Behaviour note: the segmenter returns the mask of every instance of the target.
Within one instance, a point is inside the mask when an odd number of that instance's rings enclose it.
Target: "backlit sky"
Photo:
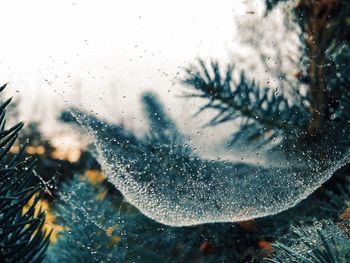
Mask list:
[[[29,120],[34,119],[49,123],[50,118],[64,105],[74,105],[93,110],[103,117],[113,121],[136,119],[140,118],[140,94],[146,90],[156,91],[175,117],[188,115],[191,105],[182,103],[175,96],[183,92],[176,79],[188,64],[194,62],[197,57],[227,59],[230,50],[238,47],[234,40],[237,34],[234,21],[236,16],[247,15],[244,0],[176,0],[105,0],[93,1],[85,0],[77,1],[59,0],[55,1],[45,0],[17,1],[0,1],[0,30],[2,40],[0,44],[0,83],[10,82],[9,94],[20,98],[23,103],[20,107],[23,118]],[[133,122],[128,126],[137,127],[137,122]]]

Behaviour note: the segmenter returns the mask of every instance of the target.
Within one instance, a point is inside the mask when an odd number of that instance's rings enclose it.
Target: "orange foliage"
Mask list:
[[[35,214],[39,214],[38,213],[41,208],[41,211],[45,211],[46,214],[45,221],[43,228],[43,232],[45,229],[48,234],[52,229],[52,232],[50,238],[50,242],[53,243],[57,242],[59,232],[69,229],[66,227],[62,226],[55,223],[56,219],[54,214],[50,210],[48,202],[45,200],[39,200],[35,207]],[[25,213],[30,207],[33,203],[35,196],[33,196],[24,207],[23,209],[23,213]]]
[[[89,183],[90,183],[94,185],[102,183],[105,179],[105,178],[101,171],[99,170],[87,170],[86,173],[86,175],[88,179]]]
[[[263,252],[262,256],[265,257],[271,256],[274,250],[272,246],[269,242],[264,240],[260,240],[258,243],[258,248],[262,250],[263,250]]]

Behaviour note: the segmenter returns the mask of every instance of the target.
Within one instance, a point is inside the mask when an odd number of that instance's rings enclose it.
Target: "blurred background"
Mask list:
[[[3,40],[0,45],[0,84],[9,83],[1,96],[2,100],[13,96],[13,103],[8,108],[8,123],[13,124],[24,119],[26,124],[15,146],[10,149],[13,156],[20,151],[20,145],[28,143],[24,149],[25,157],[37,157],[36,177],[32,183],[45,182],[45,193],[40,203],[47,213],[45,228],[54,230],[50,238],[47,261],[100,258],[103,263],[117,258],[123,262],[258,262],[275,251],[271,243],[292,232],[291,221],[301,222],[332,217],[320,209],[327,194],[323,186],[299,206],[276,216],[236,223],[217,223],[178,228],[170,227],[149,219],[125,201],[115,182],[110,180],[124,178],[113,175],[108,178],[101,168],[103,158],[96,159],[91,144],[93,137],[114,170],[133,164],[135,178],[153,176],[165,186],[169,175],[181,186],[184,175],[213,176],[213,189],[217,190],[216,173],[233,180],[229,175],[247,175],[240,183],[242,192],[253,193],[247,198],[238,195],[237,199],[226,203],[239,206],[239,201],[247,202],[247,207],[240,209],[243,217],[258,208],[272,206],[281,210],[286,209],[280,200],[288,200],[288,206],[296,200],[290,188],[300,186],[300,192],[310,194],[331,175],[321,175],[322,167],[317,171],[313,156],[304,160],[311,172],[313,181],[297,170],[304,163],[296,158],[289,162],[289,157],[310,151],[295,151],[295,145],[313,145],[314,141],[308,137],[298,136],[309,132],[307,127],[298,134],[296,122],[303,117],[296,110],[310,79],[302,79],[307,63],[302,58],[307,47],[301,39],[303,32],[292,17],[292,11],[302,1],[234,0],[201,1],[197,0],[102,0],[20,1],[0,1],[0,27]],[[196,116],[196,112],[207,103],[202,98],[183,98],[188,88],[180,81],[186,79],[186,70],[198,65],[199,58],[209,65],[212,59],[219,63],[223,79],[226,65],[234,63],[233,80],[239,81],[243,70],[253,89],[249,90],[251,95],[262,87],[271,92],[263,100],[271,104],[276,115],[272,115],[257,101],[251,100],[252,111],[261,109],[273,123],[285,108],[279,106],[279,98],[297,107],[289,107],[282,123],[291,122],[290,130],[279,127],[282,131],[275,136],[288,142],[290,135],[294,141],[288,145],[281,145],[290,151],[286,158],[279,156],[267,165],[263,150],[271,150],[266,147],[252,150],[243,143],[232,149],[226,145],[233,133],[239,130],[245,116],[215,125],[206,125],[216,115],[215,106]],[[262,121],[258,136],[273,138],[275,129],[271,123]],[[84,113],[76,120],[62,118],[62,112],[73,108]],[[349,211],[336,209],[336,219],[349,220]],[[259,115],[248,115],[246,124],[258,122]],[[124,165],[114,166],[113,149]],[[271,197],[270,203],[258,194],[262,188]],[[329,189],[345,181],[344,177],[328,184]],[[84,127],[89,137],[68,121]],[[329,83],[338,86],[332,73]],[[267,12],[266,2],[276,7]],[[279,192],[269,191],[273,182]],[[218,211],[222,208],[219,202],[212,211]],[[238,110],[244,113],[246,100]],[[251,170],[244,170],[246,164],[253,164]],[[325,164],[332,167],[336,157]],[[263,173],[265,168],[277,173]],[[256,180],[259,174],[264,182]],[[297,169],[290,173],[289,166]],[[226,164],[233,164],[229,171]]]
[[[192,116],[201,104],[198,100],[187,100],[179,97],[185,90],[179,81],[184,73],[184,69],[194,62],[196,58],[206,59],[215,58],[222,64],[233,59],[242,61],[236,67],[243,69],[248,67],[258,82],[266,83],[270,79],[263,63],[275,63],[266,59],[261,62],[260,55],[247,48],[247,43],[252,27],[246,22],[262,18],[264,7],[263,1],[160,1],[67,1],[36,1],[24,2],[18,1],[4,2],[0,4],[3,14],[0,18],[0,26],[3,37],[0,52],[0,81],[4,83],[8,82],[7,95],[14,96],[18,104],[17,111],[21,120],[40,122],[40,129],[56,145],[62,145],[62,130],[65,126],[55,121],[64,107],[76,107],[93,112],[102,118],[114,123],[121,123],[138,134],[143,134],[146,128],[140,100],[141,94],[148,90],[156,92],[181,130],[188,136],[192,136],[192,143],[206,144],[213,142],[212,146],[223,139],[218,134],[228,135],[227,129],[215,129],[216,136],[211,136],[214,128],[205,128],[198,136],[198,131],[205,122],[205,115],[201,115],[199,119]],[[266,23],[262,31],[268,42],[265,46],[273,46],[277,35],[276,30],[284,31],[280,25],[283,17],[276,12],[272,17],[278,23]]]

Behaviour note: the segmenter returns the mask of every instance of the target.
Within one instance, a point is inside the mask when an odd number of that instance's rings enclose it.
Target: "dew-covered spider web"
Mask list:
[[[264,14],[264,1],[246,1],[254,4],[246,7],[241,1],[185,1],[181,2],[155,1],[140,2],[126,1],[110,1],[105,5],[97,5],[83,1],[76,5],[67,1],[61,5],[64,11],[68,4],[70,12],[64,12],[68,19],[61,21],[60,16],[55,20],[68,23],[63,31],[54,27],[41,37],[43,43],[32,42],[33,49],[42,51],[42,60],[35,64],[30,56],[27,63],[36,66],[38,70],[26,69],[22,75],[26,78],[39,71],[42,91],[58,93],[65,105],[58,110],[58,103],[44,94],[37,103],[31,103],[42,113],[37,121],[47,120],[48,111],[43,106],[60,113],[64,110],[60,121],[67,122],[91,142],[93,154],[98,160],[109,181],[124,195],[125,199],[150,218],[170,226],[184,226],[216,222],[236,222],[275,214],[294,206],[307,197],[349,161],[349,107],[350,95],[340,90],[335,99],[344,103],[336,109],[329,105],[328,131],[316,139],[306,135],[309,109],[311,101],[303,102],[308,87],[300,78],[305,62],[301,53],[300,28],[291,22],[286,29],[285,20],[289,13],[277,8],[268,15]],[[26,98],[39,96],[20,82],[15,82],[14,86],[24,86],[21,92]],[[98,8],[104,8],[99,19],[91,20]],[[342,81],[338,65],[333,67],[332,61],[331,66],[337,71],[334,75]],[[262,144],[255,139],[268,136],[270,141]],[[185,84],[191,85],[189,96],[182,97],[187,90]],[[203,68],[201,75],[195,70],[202,67],[197,58],[201,59]],[[26,104],[23,111],[33,117]],[[48,16],[62,13],[52,9]],[[240,135],[238,140],[232,141],[232,134]],[[7,43],[26,43],[27,39]],[[28,24],[32,28],[41,28],[36,24]],[[11,56],[17,58],[17,48]],[[64,39],[66,50],[61,44]],[[7,68],[0,65],[5,73]],[[45,33],[40,29],[39,36]],[[21,22],[17,27],[22,30]]]
[[[283,148],[271,150],[271,146],[263,146],[253,149],[240,144],[227,150],[218,142],[211,143],[211,139],[216,137],[215,129],[223,129],[220,126],[209,132],[204,128],[198,128],[193,137],[205,137],[195,142],[188,136],[183,134],[169,115],[155,93],[144,93],[142,97],[143,110],[147,113],[142,117],[148,128],[142,135],[136,135],[122,125],[113,125],[93,114],[74,109],[65,112],[62,117],[65,121],[77,123],[80,130],[91,138],[96,156],[111,183],[122,192],[126,200],[132,204],[149,217],[159,222],[173,226],[185,226],[205,223],[242,221],[278,213],[295,205],[308,196],[325,182],[337,170],[349,162],[349,155],[347,150],[327,142],[319,143],[317,147],[285,152]]]

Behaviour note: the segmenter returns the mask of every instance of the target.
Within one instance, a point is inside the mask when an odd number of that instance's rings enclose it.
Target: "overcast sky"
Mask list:
[[[91,110],[112,121],[127,121],[129,126],[139,128],[138,123],[142,119],[140,105],[140,94],[146,90],[152,90],[157,92],[166,106],[183,129],[190,120],[188,113],[199,107],[176,97],[185,89],[179,86],[177,79],[186,67],[197,58],[217,58],[222,61],[226,61],[231,50],[237,48],[235,21],[235,17],[247,15],[247,11],[243,0],[176,0],[101,0],[97,1],[79,0],[62,0],[56,1],[42,0],[20,1],[0,1],[0,29],[2,40],[0,46],[0,79],[1,83],[10,82],[10,95],[21,96],[23,102],[21,106],[22,118],[29,120],[34,118],[48,123],[52,115],[63,105],[80,105],[86,109]]]

